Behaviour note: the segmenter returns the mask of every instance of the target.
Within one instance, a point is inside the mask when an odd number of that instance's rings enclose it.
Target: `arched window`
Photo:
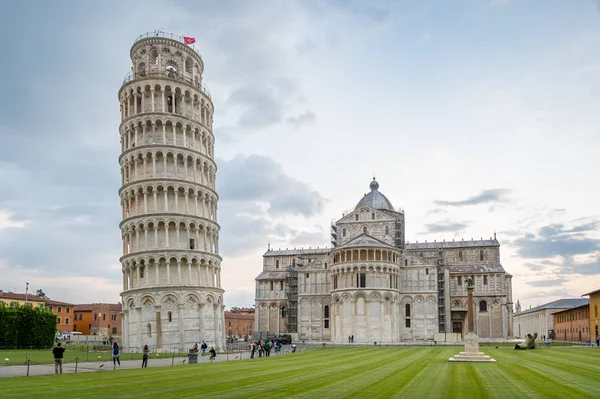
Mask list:
[[[385,235],[389,235],[389,226],[385,226]]]
[[[372,216],[372,220],[375,220],[375,214],[373,211],[371,215]]]
[[[185,69],[186,73],[190,74],[192,73],[193,63],[191,59],[189,58],[187,58],[185,62]]]
[[[275,262],[276,268],[279,268],[279,261],[278,258]]]
[[[358,221],[359,217],[359,215],[357,214],[355,214],[355,220]]]
[[[287,307],[283,306],[281,308],[281,318],[285,318],[286,316],[286,308]]]
[[[140,268],[140,278],[144,278],[144,274],[145,268],[146,267],[142,266]]]
[[[459,262],[460,261],[464,260],[463,259],[463,257],[462,250],[459,250],[458,255]]]
[[[170,310],[168,313],[168,322],[172,322],[172,313]]]
[[[138,65],[137,70],[137,74],[140,76],[145,76],[146,74],[146,65],[144,62],[140,62]]]
[[[154,65],[158,65],[158,50],[154,48],[150,50],[150,63]]]
[[[151,329],[152,331],[151,325],[149,322],[147,325],[147,332],[148,338],[151,338],[152,337],[152,333]]]
[[[344,227],[342,230],[342,237],[346,237],[346,230]]]
[[[408,261],[409,260],[405,259],[405,266],[408,266]]]
[[[421,252],[420,251],[419,257],[423,258],[421,257],[423,257],[423,253]]]
[[[368,232],[366,225],[364,228],[363,226],[363,233],[365,234],[369,233]]]
[[[480,250],[480,261],[483,261],[484,259],[484,251],[482,250]]]
[[[331,328],[329,326],[329,324],[330,320],[328,319],[330,318],[329,311],[329,306],[327,305],[325,305],[323,309],[324,328],[327,329]]]
[[[479,305],[479,308],[480,312],[487,312],[487,303],[485,301],[481,301]]]
[[[405,307],[405,317],[411,317],[411,308],[410,304],[406,304]]]
[[[177,74],[177,70],[174,66],[170,65],[168,66],[167,66],[165,70],[167,77],[172,78],[176,78]]]

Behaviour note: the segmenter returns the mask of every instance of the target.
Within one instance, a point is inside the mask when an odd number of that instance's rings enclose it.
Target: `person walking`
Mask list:
[[[215,347],[211,347],[210,351],[209,349],[210,357],[209,359],[212,363],[216,358],[216,352],[214,348]]]
[[[149,355],[149,349],[148,345],[145,345],[143,349],[142,368],[147,368],[148,359]]]
[[[596,338],[596,342],[597,346],[599,346],[600,348],[600,333]]]
[[[115,370],[116,368],[116,367],[117,362],[120,367],[120,348],[117,342],[118,341],[114,341],[112,350],[113,364]]]
[[[256,350],[256,343],[252,343],[251,348],[251,359],[254,359],[255,354]]]
[[[206,351],[208,347],[206,343],[203,341],[202,340],[201,349],[202,351],[201,356],[206,356]]]
[[[63,374],[63,356],[65,349],[66,348],[63,348],[61,343],[59,342],[56,347],[54,347],[52,352],[53,352],[55,367],[55,374],[59,374],[57,373]]]

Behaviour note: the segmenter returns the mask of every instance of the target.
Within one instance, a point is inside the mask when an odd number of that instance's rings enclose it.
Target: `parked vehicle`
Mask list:
[[[290,344],[292,343],[292,339],[291,335],[287,334],[279,334],[278,336],[277,334],[276,340],[280,342],[279,343],[283,345]]]

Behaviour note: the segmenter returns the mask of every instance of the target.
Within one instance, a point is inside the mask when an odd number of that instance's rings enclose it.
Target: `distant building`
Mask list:
[[[92,304],[83,304],[79,305],[74,305],[74,324],[73,331],[80,332],[84,335],[91,335],[92,323]]]
[[[589,296],[589,328],[591,336],[591,340],[595,341],[600,334],[600,318],[599,314],[600,302],[600,289],[591,292],[582,296]]]
[[[24,294],[9,292],[5,292],[0,289],[0,302],[3,306],[12,307],[22,306],[26,303],[30,306],[43,308],[45,307],[46,299],[42,297],[32,294]]]
[[[65,332],[70,332],[74,331],[74,316],[73,309],[74,305],[70,303],[62,302],[54,300],[46,299],[46,308],[56,315],[57,319],[57,329],[64,333]]]
[[[105,337],[113,336],[114,337],[121,337],[122,333],[121,326],[121,317],[122,307],[120,303],[116,304],[102,303],[94,303],[92,304],[86,304],[76,305],[75,310],[75,331],[78,331],[85,335],[101,335]]]
[[[527,334],[537,332],[540,336],[544,335],[548,338],[553,339],[557,339],[555,334],[554,319],[553,315],[558,312],[589,304],[587,299],[575,298],[573,299],[562,299],[529,309],[518,312],[513,315],[514,330],[516,337],[523,337]]]
[[[405,210],[394,208],[389,200],[378,190],[380,184],[373,178],[369,193],[364,195],[353,209],[331,225],[331,238],[332,248],[269,250],[263,255],[263,270],[256,278],[256,300],[255,331],[259,335],[267,333],[297,333],[300,340],[315,341],[347,342],[348,337],[354,336],[354,342],[406,342],[445,339],[444,333],[454,333],[459,336],[466,332],[467,297],[466,278],[472,277],[475,284],[474,300],[476,304],[475,329],[481,338],[504,338],[512,336],[512,276],[505,271],[500,261],[500,245],[496,238],[462,241],[420,242],[410,243],[405,240]]]
[[[590,305],[586,304],[581,306],[562,311],[557,312],[553,314],[554,322],[555,339],[559,341],[578,342],[584,343],[590,341],[590,329],[589,306]]]
[[[233,312],[225,311],[224,313],[226,329],[226,333],[228,337],[245,337],[253,334],[254,330],[254,312]]]

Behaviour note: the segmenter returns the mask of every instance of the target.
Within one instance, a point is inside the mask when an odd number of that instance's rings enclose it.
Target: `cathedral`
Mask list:
[[[320,248],[275,250],[270,248],[263,256],[263,271],[256,277],[255,320],[255,337],[262,337],[273,334],[291,334],[295,340],[342,343],[352,339],[356,343],[383,343],[459,341],[466,331],[467,295],[465,279],[471,276],[475,283],[474,299],[476,304],[475,329],[480,338],[501,339],[512,336],[512,276],[504,270],[500,262],[500,246],[495,236],[489,240],[414,242],[405,241],[405,211],[396,208],[379,190],[379,184],[374,178],[370,185],[370,192],[362,197],[353,210],[331,225],[331,248]]]

